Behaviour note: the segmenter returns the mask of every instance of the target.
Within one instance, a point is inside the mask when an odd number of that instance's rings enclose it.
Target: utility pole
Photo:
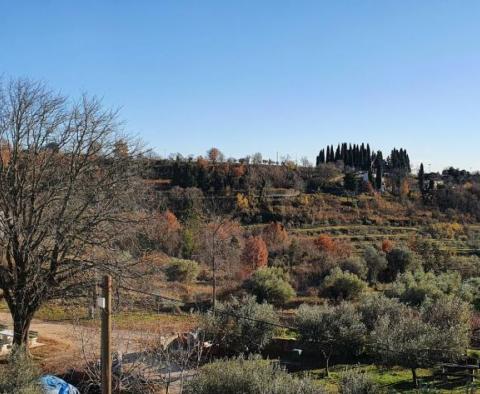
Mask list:
[[[102,394],[112,394],[112,369],[111,334],[112,329],[111,318],[111,305],[112,279],[110,275],[105,275],[103,278],[103,284],[102,288],[103,292],[103,298],[100,303],[102,304],[101,313],[101,376],[102,380],[101,385],[101,390]]]

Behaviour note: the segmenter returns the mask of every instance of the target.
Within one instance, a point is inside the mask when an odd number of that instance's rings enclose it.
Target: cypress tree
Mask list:
[[[376,162],[376,179],[375,181],[376,185],[375,185],[377,190],[381,190],[382,189],[383,171],[383,156],[381,151],[377,151]]]
[[[340,143],[337,147],[337,149],[335,155],[335,161],[337,161],[341,160],[341,152]]]
[[[341,153],[343,162],[346,163],[347,157],[347,143],[343,143],[342,146]]]
[[[360,165],[362,170],[368,170],[366,162],[365,147],[364,143],[362,143],[360,149]]]
[[[425,188],[424,184],[425,180],[425,176],[424,167],[423,163],[421,163],[420,168],[418,174],[418,179],[419,189],[422,194],[424,194]]]
[[[347,153],[347,165],[351,167],[353,166],[353,149],[350,143]]]

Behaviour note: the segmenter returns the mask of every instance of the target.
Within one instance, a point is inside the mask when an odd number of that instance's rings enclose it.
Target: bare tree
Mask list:
[[[306,156],[302,156],[300,160],[301,165],[302,167],[306,167],[308,168],[313,167],[313,165]]]
[[[252,154],[252,163],[255,164],[262,164],[262,162],[263,158],[261,153],[259,152]]]
[[[234,221],[233,215],[223,213],[228,209],[224,206],[225,202],[213,197],[205,201],[205,211],[203,217],[205,224],[199,230],[199,248],[196,258],[205,264],[210,265],[212,276],[212,307],[214,311],[216,304],[219,271],[228,266],[231,273],[232,267],[234,261],[239,261],[240,255],[242,249],[240,242],[241,229],[238,222]]]
[[[204,227],[201,232],[201,248],[199,258],[205,263],[210,265],[212,276],[212,307],[214,311],[216,306],[218,280],[218,276],[219,270],[227,264],[231,263],[231,259],[239,258],[241,248],[238,244],[239,227],[237,222],[232,221],[230,217],[217,215],[219,216],[211,216],[209,221]]]
[[[104,272],[116,268],[105,251],[114,249],[123,224],[130,222],[130,206],[138,193],[133,184],[136,178],[134,153],[128,141],[117,137],[119,126],[116,113],[103,109],[100,101],[83,96],[77,103],[50,91],[42,84],[26,80],[14,80],[0,87],[0,285],[14,321],[14,345],[28,345],[28,332],[32,318],[41,305],[52,298],[69,296],[85,286],[85,282],[93,268]]]

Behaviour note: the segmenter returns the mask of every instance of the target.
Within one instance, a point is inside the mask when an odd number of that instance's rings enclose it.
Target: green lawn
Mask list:
[[[454,381],[445,382],[433,378],[430,370],[421,369],[417,371],[418,376],[421,382],[421,390],[415,389],[412,383],[411,371],[398,367],[388,369],[372,365],[360,365],[355,367],[367,372],[378,385],[387,393],[420,393],[424,392],[433,393],[464,393],[475,392],[470,390],[480,388],[480,383],[473,386],[462,382],[452,382]],[[326,388],[331,394],[339,392],[338,384],[342,371],[353,366],[341,365],[331,368],[330,376],[325,378],[323,369],[309,371],[310,377]]]
[[[176,314],[166,313],[159,313],[147,311],[140,311],[124,311],[113,314],[112,319],[113,329],[140,330],[156,330],[181,332],[191,330],[197,323],[197,316],[183,313]],[[89,319],[88,309],[84,305],[80,305],[73,304],[68,306],[54,303],[50,303],[41,307],[33,318],[49,322],[59,322],[73,323],[85,326],[89,326],[100,327],[100,321],[98,313],[96,319]],[[5,302],[0,302],[0,311],[5,312],[9,312]]]

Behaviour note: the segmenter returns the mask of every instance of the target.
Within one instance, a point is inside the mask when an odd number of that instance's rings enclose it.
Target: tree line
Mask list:
[[[336,150],[332,144],[325,149],[320,150],[319,154],[316,159],[317,168],[320,164],[342,162],[347,166],[357,170],[368,171],[374,168],[382,167],[391,170],[402,170],[407,173],[411,173],[411,168],[409,155],[405,149],[398,149],[394,148],[386,160],[383,159],[383,155],[381,151],[376,152],[371,149],[369,144],[362,143],[361,145],[355,144],[349,144],[345,142],[337,145]]]

